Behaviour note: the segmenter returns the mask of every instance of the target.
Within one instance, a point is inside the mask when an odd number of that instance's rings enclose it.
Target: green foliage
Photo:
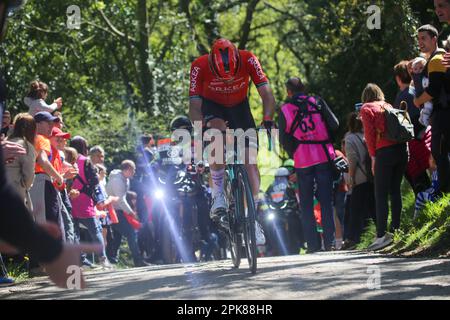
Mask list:
[[[431,2],[425,0],[375,1],[346,0],[342,1],[304,1],[280,0],[257,1],[250,25],[248,40],[243,42],[244,29],[250,1],[160,0],[135,1],[130,0],[88,1],[49,0],[45,1],[29,1],[17,19],[11,21],[9,36],[0,49],[0,56],[9,91],[8,102],[11,110],[17,112],[27,110],[22,101],[31,80],[39,79],[49,84],[50,92],[48,102],[60,96],[64,99],[63,111],[68,129],[73,135],[80,134],[85,136],[91,144],[102,144],[110,155],[110,165],[132,154],[137,134],[149,131],[163,135],[167,135],[167,125],[176,114],[187,114],[190,63],[202,53],[208,52],[211,41],[220,34],[257,54],[270,81],[277,101],[281,103],[285,97],[284,83],[290,76],[302,76],[312,93],[321,95],[327,100],[343,123],[346,115],[360,99],[361,91],[368,82],[375,82],[384,89],[389,101],[393,101],[397,89],[392,74],[392,68],[399,60],[413,58],[417,53],[415,30],[421,23],[432,22],[438,26]],[[368,30],[366,8],[373,3],[382,7],[382,30]],[[77,4],[81,10],[81,29],[67,29],[67,6]],[[261,101],[255,88],[251,87],[249,96],[255,120],[261,122]],[[144,2],[148,21],[143,21],[141,6]],[[341,133],[345,133],[345,125],[341,126]],[[443,38],[447,34],[444,27]]]
[[[448,255],[450,246],[450,239],[449,235],[450,229],[450,194],[444,197],[435,203],[428,203],[423,210],[419,213],[417,217],[414,217],[415,202],[415,196],[406,181],[402,186],[403,204],[403,209],[401,219],[401,228],[394,233],[394,243],[383,251],[384,253],[416,255],[439,255],[441,254]],[[360,243],[357,248],[364,251],[372,242],[376,235],[376,226],[372,223],[367,229],[363,235]]]

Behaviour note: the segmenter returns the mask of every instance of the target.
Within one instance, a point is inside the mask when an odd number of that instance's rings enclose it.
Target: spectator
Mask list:
[[[434,202],[436,199],[436,194],[437,190],[439,190],[436,164],[432,156],[430,154],[430,166],[429,171],[432,178],[432,184],[430,188],[419,193],[416,198],[414,218],[415,219],[417,218],[420,212],[426,204],[428,202]]]
[[[113,241],[108,243],[108,255],[112,263],[117,263],[117,262],[122,236],[126,237],[133,257],[134,265],[137,267],[148,265],[143,260],[138,247],[137,233],[128,222],[124,214],[132,214],[138,220],[136,211],[132,209],[126,198],[130,183],[130,179],[134,176],[136,169],[134,162],[130,160],[124,160],[121,164],[120,170],[113,170],[110,175],[107,185],[107,195],[119,197],[119,201],[113,205],[118,217],[119,223],[112,226],[113,232]]]
[[[55,100],[50,106],[45,101],[48,95],[48,88],[47,84],[37,80],[30,82],[30,87],[29,92],[24,99],[25,105],[29,107],[29,112],[33,117],[37,112],[45,111],[51,113],[58,109],[60,109],[62,105],[62,98],[60,97]]]
[[[35,165],[36,157],[34,145],[36,134],[36,123],[33,117],[26,113],[21,113],[16,116],[14,122],[14,130],[12,134],[8,139],[9,141],[17,143],[26,149],[26,155],[21,156],[6,165],[6,170],[7,176],[11,184],[23,200],[27,208],[31,211],[33,211],[32,201],[31,200],[29,191],[33,183],[35,175]]]
[[[408,70],[410,61],[403,60],[394,66],[394,74],[395,78],[399,91],[396,97],[394,104],[394,108],[399,108],[402,101],[407,102],[407,107],[408,113],[412,122],[414,126],[415,136],[418,137],[423,136],[424,132],[426,128],[419,121],[420,113],[419,109],[415,107],[413,100],[414,100],[414,92],[413,88],[410,88],[412,78]]]
[[[63,176],[56,170],[52,164],[51,160],[55,161],[55,157],[52,157],[51,145],[49,139],[55,122],[59,121],[58,117],[53,117],[49,112],[39,112],[34,117],[37,128],[37,135],[35,139],[35,147],[37,158],[35,168],[35,180],[30,190],[30,194],[33,205],[33,215],[36,222],[42,223],[48,220],[54,222],[59,225],[61,225],[58,202],[57,192],[52,182],[52,178],[56,185],[63,186],[64,180]]]
[[[93,165],[95,165],[99,164],[103,165],[105,160],[105,154],[104,149],[100,146],[96,145],[98,146],[91,147],[89,151],[89,157]]]
[[[2,137],[6,138],[9,134],[10,129],[12,129],[11,122],[11,116],[10,112],[5,110],[3,113],[2,125],[0,133],[0,137],[4,136]]]
[[[449,0],[434,0],[434,2],[435,12],[438,17],[440,22],[443,22],[450,23],[450,4]]]
[[[330,133],[325,122],[323,113],[317,111],[317,103],[323,108],[329,110],[323,99],[311,97],[306,95],[304,86],[299,78],[292,78],[287,81],[286,86],[288,96],[290,100],[282,106],[279,119],[280,137],[280,142],[293,156],[298,177],[300,195],[301,219],[308,248],[307,252],[320,251],[321,245],[317,234],[313,208],[314,190],[314,184],[317,183],[317,192],[320,199],[322,219],[324,226],[324,244],[325,250],[331,250],[335,230],[334,225],[332,200],[333,190],[333,176],[331,162],[336,156],[331,140]],[[296,119],[301,113],[309,119],[306,128],[299,126],[302,121]],[[322,144],[310,144],[318,141],[327,141]],[[299,124],[293,128],[294,122]],[[337,119],[331,114],[334,119],[337,124]]]
[[[60,121],[55,123],[55,127],[56,127],[62,130],[64,126],[63,117],[61,112],[59,111],[55,111],[51,114],[53,114],[53,116],[57,117],[61,120]]]
[[[101,215],[100,216],[100,222],[102,226],[102,232],[105,244],[105,247],[107,247],[107,243],[112,239],[112,233],[111,226],[113,223],[109,214],[110,214],[108,206],[111,205],[119,200],[118,197],[112,197],[107,195],[106,188],[107,181],[106,178],[107,174],[107,170],[105,166],[101,164],[96,164],[95,166],[98,172],[99,184],[100,189],[103,195],[103,199],[108,199],[100,205],[96,205],[97,212],[97,216]]]
[[[71,147],[75,148],[78,152],[77,165],[79,172],[78,176],[73,180],[72,189],[78,190],[79,194],[76,198],[71,198],[72,208],[72,215],[74,219],[74,226],[76,242],[79,242],[80,238],[80,225],[86,227],[91,238],[102,246],[102,250],[99,261],[102,267],[109,268],[110,265],[106,255],[106,250],[103,238],[101,225],[99,221],[96,217],[95,206],[93,199],[93,195],[95,188],[99,183],[98,177],[95,168],[87,157],[87,153],[88,147],[87,142],[83,137],[77,136],[71,140]],[[92,265],[85,255],[82,255],[82,264],[92,267]]]
[[[349,164],[349,172],[347,179],[349,187],[352,191],[352,195],[350,199],[350,212],[348,227],[347,238],[343,249],[348,250],[354,249],[360,241],[361,234],[366,226],[369,218],[375,218],[375,202],[374,195],[373,176],[371,170],[371,162],[367,147],[364,140],[363,125],[357,113],[353,112],[349,114],[348,123],[348,131],[345,136],[345,149]]]
[[[154,167],[156,165],[157,151],[153,149],[155,145],[154,137],[150,134],[145,134],[140,137],[140,142],[136,148],[136,174],[131,182],[130,189],[137,193],[137,213],[142,224],[142,228],[138,231],[138,241],[140,249],[147,261],[152,254],[154,247],[153,225],[150,223],[153,197],[152,190],[153,190],[152,186],[156,184],[155,180]]]
[[[447,70],[443,63],[444,57],[444,51],[438,48],[437,39],[432,26],[424,26],[418,29],[425,31],[420,32],[419,41],[421,45],[430,48],[431,56],[429,57],[425,72],[429,80],[429,85],[421,96],[414,99],[414,103],[418,108],[430,100],[433,104],[433,112],[431,118],[432,133],[431,144],[431,150],[434,160],[436,161],[439,184],[438,196],[450,192],[450,164],[448,156],[450,149],[450,126],[448,125],[450,120],[450,102],[448,98],[450,94],[450,77],[446,76]]]
[[[333,194],[334,213],[335,231],[335,237],[334,248],[339,251],[343,246],[345,219],[345,207],[346,195],[348,191],[348,186],[344,178],[346,174],[342,173],[341,174],[338,180],[334,181]],[[344,152],[336,149],[335,152],[337,157],[343,157],[348,163],[345,153],[345,143],[343,139],[342,143],[342,149]]]
[[[64,150],[65,158],[66,162],[67,162],[73,166],[76,166],[77,158],[78,160],[78,153],[76,149],[71,147],[65,147]]]
[[[424,68],[426,67],[427,61],[424,57],[417,57],[411,61],[411,65],[412,75],[414,85],[415,97],[419,97],[424,91],[428,86],[428,78],[423,75]],[[425,102],[420,111],[419,121],[422,125],[426,127],[430,124],[430,119],[433,109],[433,104],[430,102]]]
[[[52,155],[56,157],[55,162],[55,169],[57,169],[59,173],[64,175],[65,181],[73,179],[78,173],[77,168],[70,164],[64,161],[65,157],[64,151],[67,139],[70,139],[70,134],[62,132],[59,127],[54,127],[51,134],[50,141],[52,148]],[[66,184],[60,187],[56,187],[60,203],[59,205],[64,225],[65,236],[64,240],[70,243],[75,243],[74,225],[71,213],[72,211],[72,207],[66,187]],[[59,155],[59,160],[57,156],[57,155]]]
[[[370,250],[377,250],[386,247],[392,242],[393,238],[391,233],[387,233],[387,225],[389,210],[388,198],[391,197],[392,224],[390,230],[392,232],[400,228],[400,218],[402,209],[401,184],[408,160],[408,152],[406,143],[396,143],[386,139],[383,134],[386,130],[385,125],[384,108],[392,108],[392,106],[385,101],[384,94],[380,88],[374,84],[368,84],[362,94],[362,100],[364,104],[360,112],[363,124],[364,134],[369,152],[372,159],[372,171],[374,175],[375,187],[377,238],[368,248]]]
[[[427,142],[431,137],[431,132],[419,122],[420,113],[419,109],[415,107],[413,100],[414,100],[414,96],[410,89],[411,77],[408,71],[408,61],[402,61],[394,67],[394,73],[396,81],[400,91],[397,95],[394,105],[395,108],[399,108],[402,101],[407,102],[407,109],[414,128],[415,138],[408,142],[408,146],[410,155],[405,176],[412,188],[415,194],[426,189],[430,186],[430,180],[426,171],[429,163],[428,160],[431,154],[430,147]]]
[[[99,209],[97,205],[96,207],[96,211],[97,217],[100,221],[102,228],[102,233],[105,245],[105,249],[107,246],[107,238],[108,228],[110,227],[111,223],[111,222],[108,216],[107,208],[103,208]],[[99,185],[102,191],[105,195],[105,198],[107,198],[106,193],[106,167],[105,167],[101,164],[95,164],[95,168],[96,168],[99,180]]]
[[[8,250],[15,251],[30,252],[33,258],[43,263],[50,278],[57,286],[67,288],[70,275],[67,271],[67,267],[76,265],[76,260],[80,250],[93,251],[98,249],[94,246],[79,245],[77,246],[62,245],[57,239],[49,234],[50,229],[54,231],[53,225],[47,224],[44,226],[39,226],[34,223],[22,201],[16,192],[12,191],[6,178],[3,164],[18,155],[26,152],[23,148],[13,143],[3,143],[2,140],[0,151],[0,204],[0,238],[6,242],[0,246],[0,251]],[[0,43],[6,34],[6,26],[7,18],[13,15],[15,10],[24,5],[25,1],[20,1],[10,2],[0,1]],[[0,114],[2,115],[4,103],[6,99],[6,94],[2,74],[0,74]],[[81,278],[80,288],[85,288],[85,283],[82,273]],[[6,160],[3,159],[3,151],[6,151]]]
[[[450,36],[448,36],[446,40],[442,41],[442,46],[444,50],[448,53],[450,52]]]
[[[65,147],[64,149],[65,161],[70,164],[75,168],[78,169],[77,162],[78,157],[78,153],[77,150],[71,147]],[[77,189],[73,189],[71,187],[73,183],[73,179],[68,179],[66,182],[69,199],[72,199],[78,197],[80,193]],[[72,207],[70,203],[70,205],[70,214]]]

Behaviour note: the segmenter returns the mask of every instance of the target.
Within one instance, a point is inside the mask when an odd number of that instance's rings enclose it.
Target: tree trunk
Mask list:
[[[253,16],[253,14],[257,5],[259,2],[259,0],[252,0],[248,3],[246,13],[246,18],[242,27],[242,32],[240,41],[239,45],[239,49],[243,50],[246,46],[249,39],[249,35],[250,33]]]
[[[196,40],[196,45],[198,52],[202,55],[207,54],[208,50],[206,46],[202,43],[201,39],[197,33],[195,27],[195,22],[192,17],[190,13],[189,4],[190,6],[190,0],[180,0],[179,3],[180,11],[185,14],[188,21],[189,27],[193,35],[195,42]]]
[[[141,81],[141,86],[140,90],[142,95],[143,105],[143,109],[149,113],[150,116],[153,112],[152,108],[153,96],[153,80],[152,75],[149,64],[150,60],[149,33],[149,27],[147,13],[147,0],[138,0],[137,7],[138,31],[138,41],[139,63],[139,69]]]

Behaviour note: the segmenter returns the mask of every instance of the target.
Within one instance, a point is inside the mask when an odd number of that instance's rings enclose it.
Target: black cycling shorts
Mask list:
[[[233,107],[225,107],[221,105],[209,100],[203,99],[202,106],[202,113],[206,124],[207,123],[216,118],[221,119],[228,123],[227,127],[231,129],[243,129],[244,131],[251,128],[256,128],[255,122],[251,112],[249,104],[248,99],[245,100],[241,103]]]

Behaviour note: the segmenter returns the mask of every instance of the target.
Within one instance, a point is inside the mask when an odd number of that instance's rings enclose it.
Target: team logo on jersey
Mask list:
[[[260,64],[256,58],[254,57],[252,57],[248,59],[248,61],[254,68],[256,72],[256,73],[260,80],[263,80],[265,77],[264,73]]]
[[[198,76],[200,72],[201,68],[199,67],[194,67],[191,72],[191,87],[190,91],[193,92],[195,92],[197,88],[197,82]]]
[[[207,87],[212,91],[220,93],[231,93],[236,92],[240,90],[246,86],[246,82],[245,81],[235,85],[229,86],[219,85],[213,86],[212,84]]]

